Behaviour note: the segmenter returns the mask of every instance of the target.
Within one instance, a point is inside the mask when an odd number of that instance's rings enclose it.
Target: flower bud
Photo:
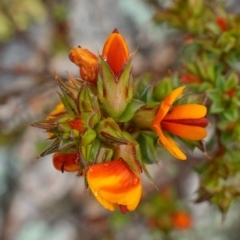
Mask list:
[[[80,170],[80,166],[78,161],[79,161],[77,153],[71,153],[65,154],[59,153],[55,153],[53,156],[53,164],[56,169],[63,172],[65,171],[69,172],[73,172],[78,171]]]
[[[106,40],[103,48],[102,55],[104,59],[105,59],[115,76],[118,77],[123,69],[129,57],[129,52],[127,44],[123,36],[119,33],[117,29],[115,29],[109,36]]]
[[[78,66],[80,67],[80,75],[82,79],[86,81],[91,83],[96,84],[97,80],[97,73],[98,69],[97,56],[90,52],[89,50],[81,48],[82,47],[76,47],[71,50],[69,54],[69,59]]]

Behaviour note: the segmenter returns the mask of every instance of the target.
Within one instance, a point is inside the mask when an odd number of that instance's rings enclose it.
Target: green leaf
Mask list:
[[[239,117],[239,112],[237,111],[239,111],[237,107],[230,107],[232,108],[225,109],[224,113],[223,111],[223,115],[228,121],[232,122],[237,121]]]
[[[145,103],[141,101],[136,99],[132,99],[132,100],[127,106],[125,110],[120,117],[119,116],[118,122],[125,122],[130,121],[133,117],[135,112],[141,107],[145,105]]]
[[[157,161],[158,155],[156,150],[157,148],[157,139],[156,134],[152,133],[153,132],[142,131],[137,140],[140,146],[141,153],[144,160],[144,163],[156,163]]]
[[[156,85],[153,90],[153,100],[157,101],[161,101],[165,99],[165,98],[173,89],[173,85],[172,78],[170,77],[166,77]]]

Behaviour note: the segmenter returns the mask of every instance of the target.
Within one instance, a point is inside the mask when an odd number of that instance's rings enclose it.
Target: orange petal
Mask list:
[[[153,121],[153,125],[158,125],[166,115],[169,111],[171,107],[175,100],[181,96],[183,91],[185,87],[186,86],[182,86],[172,91],[164,100],[161,104],[156,116],[154,120]]]
[[[46,120],[48,120],[52,118],[56,117],[61,114],[64,113],[65,109],[63,103],[61,103],[57,104],[57,105],[52,112],[49,112],[51,113],[47,116]]]
[[[173,139],[166,135],[164,135],[160,127],[160,123],[159,126],[154,126],[154,128],[159,137],[159,139],[163,145],[172,155],[178,159],[182,160],[186,160],[186,156],[181,150]]]
[[[115,205],[125,205],[129,211],[134,210],[137,206],[139,202],[141,196],[142,188],[141,184],[141,180],[136,174],[132,172],[126,164],[121,160],[115,160],[108,163],[101,163],[90,166],[87,176],[88,183],[93,194],[102,205],[106,208],[111,210],[115,210]]]
[[[121,34],[120,35],[116,29],[115,29],[112,34],[109,35],[105,42],[102,53],[103,57],[107,59],[106,60],[113,73],[118,77],[120,73],[129,57],[129,52],[127,44],[125,40]]]
[[[207,112],[207,108],[205,106],[197,104],[186,104],[182,105],[174,106],[172,110],[167,113],[164,118],[164,122],[165,120],[182,119],[196,119],[201,118],[205,116]]]
[[[81,68],[80,71],[80,76],[81,76],[83,80],[93,83],[96,83],[97,79],[98,63],[98,59],[96,55],[95,55],[87,49],[84,49],[80,47],[76,47],[71,50],[69,54],[69,59],[74,63]]]
[[[53,164],[56,169],[63,172],[65,171],[70,172],[79,171],[80,169],[80,167],[78,163],[78,154],[76,153],[63,154],[59,153],[55,153],[53,156]]]
[[[207,135],[207,131],[204,128],[196,126],[192,126],[180,124],[165,122],[161,122],[161,125],[162,129],[174,134],[180,137],[185,138],[191,140],[200,140],[204,139]]]

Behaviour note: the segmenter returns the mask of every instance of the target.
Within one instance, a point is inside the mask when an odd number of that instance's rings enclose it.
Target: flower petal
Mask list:
[[[196,119],[201,118],[205,116],[207,112],[207,108],[205,106],[197,104],[186,104],[182,105],[174,106],[172,110],[165,115],[164,120],[183,119]]]
[[[192,126],[180,124],[173,123],[167,122],[161,122],[162,129],[174,134],[174,135],[191,140],[201,140],[207,136],[207,132],[204,128],[196,126]]]
[[[105,208],[114,210],[116,205],[125,205],[129,211],[134,210],[137,206],[139,202],[141,195],[142,191],[141,180],[126,164],[123,160],[116,160],[106,163],[101,163],[90,166],[89,170],[87,175],[88,183],[94,195],[97,199]]]
[[[172,105],[176,99],[182,95],[182,91],[184,90],[185,86],[182,86],[172,91],[163,101],[160,106],[156,116],[154,120],[153,121],[153,125],[155,124],[159,124],[161,121],[166,115],[169,111]]]
[[[49,112],[51,113],[47,116],[46,120],[48,120],[58,116],[58,115],[62,115],[60,114],[64,113],[65,109],[63,103],[59,103],[59,105],[58,103],[52,112]]]
[[[160,142],[161,142],[166,149],[175,157],[178,159],[182,160],[186,160],[186,156],[177,145],[175,141],[170,137],[164,134],[161,129],[160,124],[158,125],[160,126],[155,126],[154,128],[159,137]]]
[[[93,188],[91,187],[93,186],[89,185],[90,188],[95,197],[99,202],[99,203],[107,209],[111,211],[114,211],[116,207],[116,204],[114,204],[106,200],[99,195],[97,191]]]
[[[125,40],[121,34],[120,35],[116,29],[115,29],[112,34],[110,34],[105,43],[103,49],[102,53],[103,57],[106,57],[106,60],[112,71],[118,77],[120,73],[129,57],[129,52],[127,44]]]
[[[53,159],[53,164],[56,169],[63,172],[65,171],[70,172],[78,171],[80,170],[80,166],[78,162],[79,161],[77,153],[72,153],[64,154],[56,152],[53,156],[52,161]]]
[[[98,59],[96,55],[91,52],[87,49],[84,49],[80,47],[76,47],[71,50],[69,54],[69,59],[78,66],[80,67],[80,75],[82,79],[88,82],[95,84],[97,81],[98,61]]]

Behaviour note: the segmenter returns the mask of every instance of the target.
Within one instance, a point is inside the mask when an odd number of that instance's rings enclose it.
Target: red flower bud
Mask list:
[[[129,57],[129,52],[128,47],[125,40],[121,34],[119,34],[117,29],[115,29],[109,36],[106,40],[103,49],[102,54],[103,58],[106,58],[106,60],[113,73],[118,77],[119,76]]]
[[[55,153],[53,156],[53,164],[56,169],[63,172],[65,171],[69,172],[73,172],[78,171],[80,170],[80,166],[78,160],[78,154],[76,153],[60,154],[62,153]]]

